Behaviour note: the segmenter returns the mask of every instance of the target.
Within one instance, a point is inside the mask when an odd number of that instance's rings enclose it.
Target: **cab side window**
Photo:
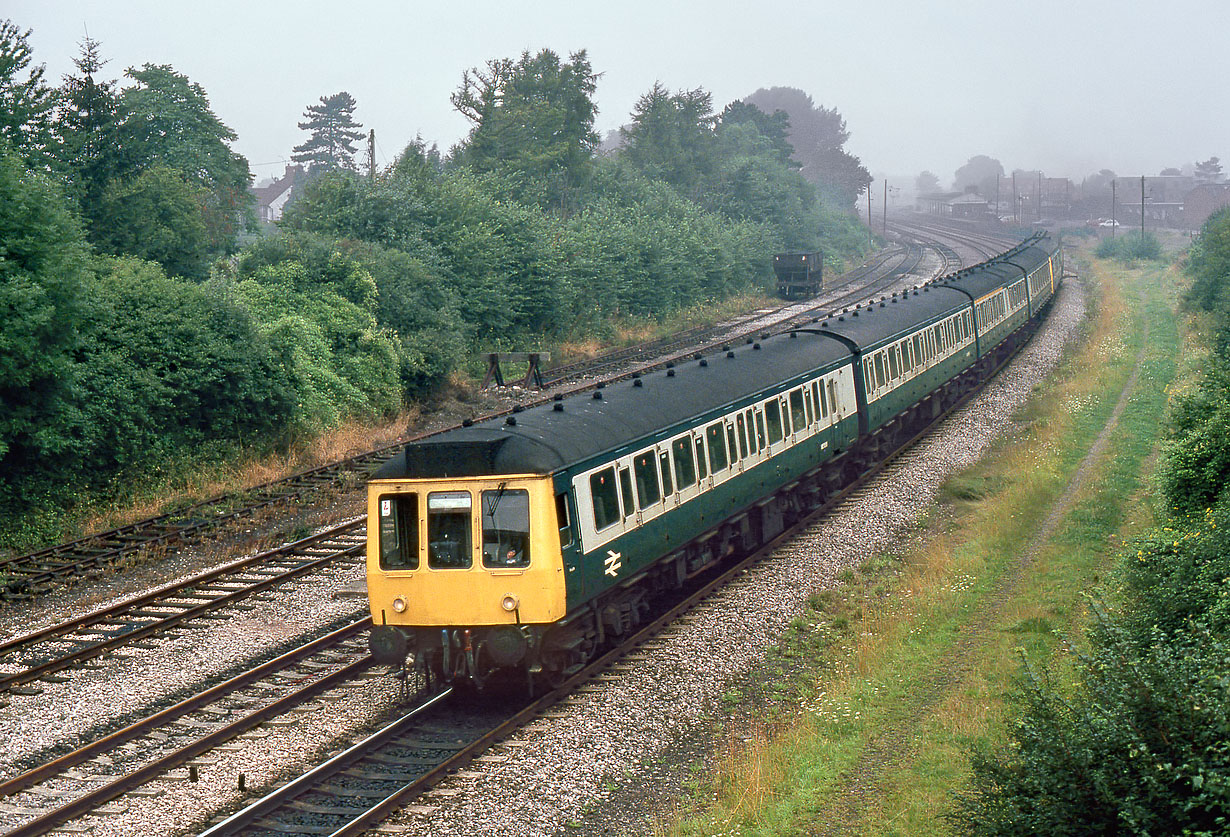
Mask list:
[[[419,536],[418,493],[406,493],[380,496],[379,502],[380,568],[388,570],[416,570],[419,565]]]

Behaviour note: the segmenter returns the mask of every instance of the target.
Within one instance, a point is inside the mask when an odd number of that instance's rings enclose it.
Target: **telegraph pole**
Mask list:
[[[1016,171],[1012,173],[1013,189],[1014,222],[1020,225],[1020,201],[1017,189]]]
[[[1143,174],[1140,179],[1141,181],[1141,242],[1143,248],[1143,244],[1145,232],[1145,177]]]
[[[882,209],[883,227],[883,234],[887,237],[887,224],[886,217],[887,209],[888,187],[887,178],[885,178],[884,185],[884,196]]]
[[[869,247],[873,245],[873,223],[870,182],[869,181],[867,191],[868,230]]]
[[[1116,214],[1116,194],[1117,180],[1112,180],[1112,209],[1111,220],[1112,238],[1115,238]]]
[[[370,180],[374,181],[375,175],[375,135],[374,128],[369,131],[368,145],[369,161],[369,170],[368,175]]]

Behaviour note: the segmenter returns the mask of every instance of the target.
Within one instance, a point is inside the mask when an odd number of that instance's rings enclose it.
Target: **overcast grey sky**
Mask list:
[[[600,78],[596,96],[600,134],[625,122],[637,98],[658,81],[673,89],[703,87],[713,94],[715,110],[764,86],[796,86],[845,117],[851,136],[848,146],[874,174],[911,175],[930,168],[947,185],[957,167],[975,153],[997,157],[1007,169],[1040,167],[1049,176],[1081,177],[1106,166],[1125,176],[1215,157],[1230,158],[1230,3],[1225,0],[935,0],[848,0],[838,2],[619,0],[615,2],[365,2],[221,0],[183,4],[164,0],[4,0],[0,13],[31,33],[34,56],[58,85],[86,31],[100,43],[113,76],[142,63],[170,64],[206,89],[216,114],[240,136],[234,147],[248,158],[258,179],[281,173],[292,148],[306,137],[295,124],[318,97],[345,89],[357,99],[356,120],[377,131],[378,160],[389,161],[417,134],[447,151],[469,128],[448,102],[466,67],[547,47],[563,55],[585,48]]]

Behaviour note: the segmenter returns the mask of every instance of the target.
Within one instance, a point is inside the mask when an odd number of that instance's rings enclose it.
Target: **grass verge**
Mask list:
[[[1070,653],[1084,609],[1082,593],[1100,584],[1122,540],[1151,522],[1147,477],[1181,343],[1174,313],[1179,279],[1173,267],[1149,266],[1127,269],[1100,260],[1085,271],[1095,309],[1088,324],[1088,339],[1075,349],[1021,415],[1024,430],[1000,443],[979,465],[950,479],[921,546],[902,556],[880,556],[848,576],[843,590],[813,593],[808,612],[770,654],[762,679],[773,681],[752,695],[758,720],[751,734],[737,737],[712,777],[662,833],[672,835],[943,834],[949,795],[967,776],[967,753],[974,742],[998,738],[1006,690],[1018,672],[1021,652],[1037,661],[1062,660]],[[1138,377],[1102,456],[1081,464],[1108,423],[1126,385],[1137,370]],[[1034,540],[1051,514],[1060,515],[1048,538]],[[731,703],[745,703],[748,695],[733,695]]]

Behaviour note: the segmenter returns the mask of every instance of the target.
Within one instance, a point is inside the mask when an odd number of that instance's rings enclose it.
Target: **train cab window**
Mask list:
[[[802,389],[795,389],[789,394],[790,413],[794,432],[798,432],[808,425]]]
[[[715,473],[727,467],[727,457],[722,422],[716,422],[706,427],[706,441],[708,449],[710,471]]]
[[[659,463],[661,471],[662,488],[663,496],[667,496],[673,493],[673,487],[670,458],[669,454],[662,451],[659,455]]]
[[[763,451],[766,446],[766,437],[763,412],[757,411],[755,415],[757,439],[758,443],[758,450]]]
[[[625,518],[630,517],[633,513],[635,508],[630,471],[625,468],[619,468],[619,481],[621,497],[623,504],[623,514]]]
[[[741,459],[748,457],[747,430],[744,412],[737,415],[736,421],[738,430],[738,443],[739,455]]]
[[[767,436],[769,444],[771,445],[781,441],[783,437],[783,425],[779,402],[775,399],[765,404],[764,410],[767,428]]]
[[[703,438],[697,437],[695,440],[696,458],[696,462],[699,479],[705,479],[707,475],[705,444]]]
[[[614,467],[609,467],[590,475],[590,491],[593,504],[595,531],[601,531],[621,519],[617,492]]]
[[[648,451],[634,457],[633,465],[638,501],[638,508],[642,510],[662,499],[658,477],[655,451]]]
[[[524,489],[506,489],[502,487],[495,490],[486,490],[481,493],[480,506],[482,526],[483,566],[487,568],[524,568],[530,564],[529,509],[529,492]]]
[[[684,437],[676,440],[672,443],[672,451],[680,490],[692,486],[697,481],[692,448],[689,437]]]
[[[433,569],[466,569],[472,565],[472,499],[469,491],[450,491],[446,492],[433,492],[428,495],[428,566]]]
[[[414,493],[380,496],[379,504],[380,568],[386,570],[416,570],[419,564],[419,534],[418,495]]]
[[[556,507],[557,521],[559,528],[560,545],[562,549],[572,544],[572,529],[567,498],[567,492],[556,495]]]

